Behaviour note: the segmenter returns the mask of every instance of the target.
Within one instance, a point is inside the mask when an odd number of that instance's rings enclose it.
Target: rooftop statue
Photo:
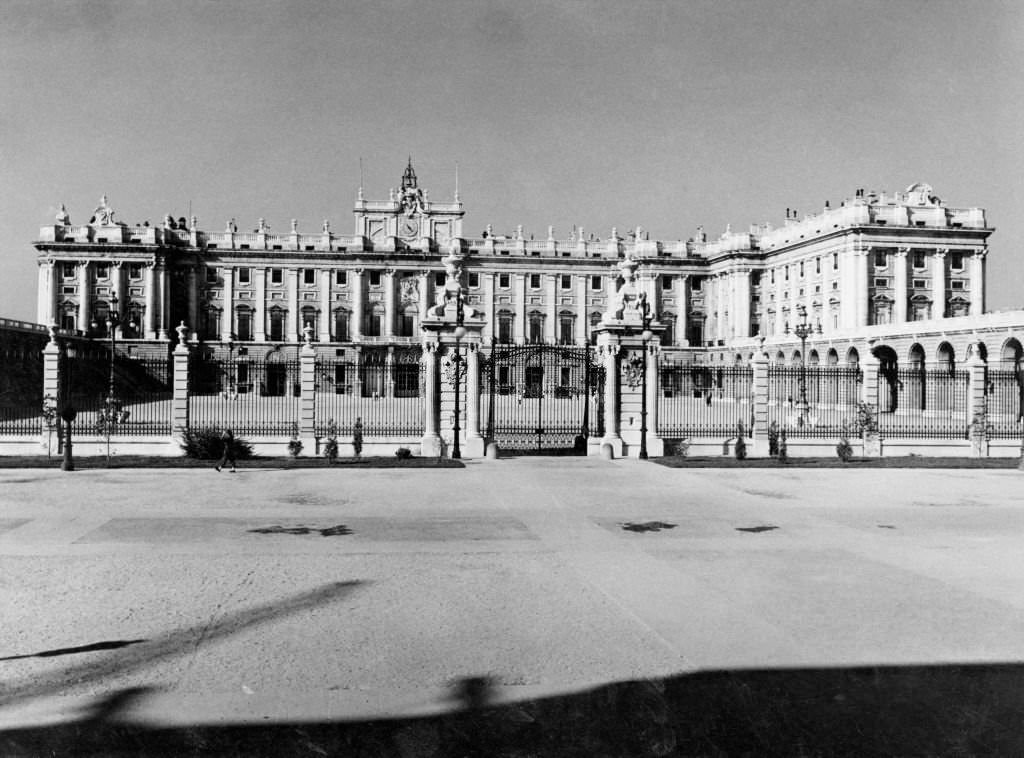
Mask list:
[[[107,195],[102,195],[99,206],[94,210],[92,218],[90,220],[90,225],[109,226],[114,224],[114,212],[107,203]]]
[[[64,203],[61,203],[57,214],[56,215],[56,224],[65,226],[70,225],[70,218]]]

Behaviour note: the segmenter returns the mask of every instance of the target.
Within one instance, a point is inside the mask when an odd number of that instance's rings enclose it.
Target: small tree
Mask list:
[[[361,421],[361,417],[357,417],[354,427],[352,444],[356,457],[361,457],[361,453],[363,446],[363,426]]]
[[[737,433],[734,451],[736,460],[744,460],[747,456],[747,446],[744,437],[744,427],[742,422],[737,423]]]
[[[291,437],[287,445],[289,454],[293,459],[297,458],[301,453],[303,449],[303,444],[299,437],[298,425],[293,423]]]
[[[328,423],[326,440],[324,444],[323,452],[324,456],[330,464],[335,463],[338,457],[338,443],[337,439],[338,433],[338,427],[332,418]]]

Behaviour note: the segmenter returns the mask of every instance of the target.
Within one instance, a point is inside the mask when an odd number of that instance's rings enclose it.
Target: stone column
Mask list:
[[[315,433],[315,370],[316,350],[309,342],[305,342],[300,349],[300,412],[299,433],[304,449],[317,454],[317,439]]]
[[[868,325],[869,317],[869,301],[868,270],[872,249],[868,248],[855,251],[853,258],[855,269],[856,295],[856,327],[863,327]]]
[[[364,285],[363,280],[364,269],[360,268],[350,270],[352,314],[349,325],[350,331],[350,340],[357,342],[362,339],[363,311],[364,294],[363,289]]]
[[[424,384],[425,413],[424,424],[424,435],[421,441],[421,454],[426,457],[441,457],[442,447],[439,432],[439,420],[440,405],[439,401],[438,362],[437,354],[439,346],[437,342],[425,342],[423,346]]]
[[[601,444],[608,443],[612,445],[614,453],[617,457],[622,455],[623,444],[620,434],[619,386],[618,355],[620,347],[617,343],[608,342],[608,335],[602,333],[599,337],[598,351],[604,363],[605,369],[605,434]]]
[[[157,333],[157,302],[156,291],[157,287],[156,270],[156,266],[155,262],[148,262],[146,266],[145,301],[145,338],[151,340],[156,339]]]
[[[198,278],[197,270],[195,265],[190,265],[187,270],[186,280],[187,292],[187,310],[189,322],[188,326],[194,331],[198,328],[199,322],[199,301]]]
[[[388,339],[393,338],[395,333],[396,311],[396,304],[395,269],[389,268],[384,271],[384,321],[383,336]]]
[[[157,339],[164,340],[169,340],[168,328],[170,315],[169,310],[169,297],[170,283],[165,259],[157,259],[157,266],[158,296],[157,315]]]
[[[769,384],[768,376],[769,362],[766,354],[760,351],[756,355],[752,365],[753,371],[753,427],[751,434],[753,441],[752,456],[757,457],[769,457],[768,430],[768,418]]]
[[[907,282],[907,261],[910,248],[898,248],[893,258],[893,263],[895,275],[894,280],[894,323],[905,323],[907,319],[908,293]]]
[[[558,340],[558,309],[559,277],[556,273],[546,275],[547,290],[546,295],[546,313],[544,335],[544,340],[550,344],[555,344]]]
[[[970,258],[969,282],[970,294],[970,316],[976,316],[983,314],[985,310],[985,261],[987,250],[983,248],[973,252]]]
[[[420,326],[426,321],[428,308],[432,305],[430,294],[431,290],[430,283],[430,271],[420,271],[418,277],[418,319]],[[490,298],[488,302],[493,301],[493,289],[492,289]]]
[[[78,328],[84,333],[88,334],[91,317],[91,280],[88,261],[83,261],[78,263],[78,281],[79,299]]]
[[[525,300],[526,296],[525,278],[525,274],[513,274],[513,295],[515,311],[514,336],[514,340],[515,344],[525,344],[527,340]]]
[[[331,341],[332,320],[331,316],[332,292],[332,285],[333,271],[329,269],[324,269],[320,271],[321,288],[320,295],[320,312],[318,341],[326,343]]]
[[[577,345],[585,345],[587,342],[588,318],[587,307],[588,277],[585,275],[576,275],[576,320],[574,326],[574,338]]]
[[[234,293],[234,267],[223,267],[221,271],[223,282],[222,297],[223,295],[223,312],[221,324],[221,341],[226,342],[233,339],[234,331],[234,309],[233,305]]]
[[[40,264],[39,273],[39,298],[37,308],[37,319],[38,323],[48,326],[58,322],[57,310],[58,276],[58,264],[53,261],[46,261]]]
[[[287,282],[287,290],[288,304],[286,322],[286,341],[292,343],[298,342],[300,331],[303,325],[300,322],[298,291],[298,277],[299,273],[298,269],[291,268],[286,270]]]
[[[263,267],[257,267],[254,272],[255,282],[256,299],[254,317],[254,337],[255,341],[262,342],[266,342],[266,324],[267,302],[266,279],[266,269]]]
[[[481,386],[480,365],[480,345],[471,342],[467,345],[466,360],[466,430],[465,453],[467,457],[482,457],[485,451],[485,441],[481,434],[480,419]]]
[[[674,337],[676,346],[685,346],[689,345],[688,331],[689,323],[689,275],[682,275],[677,277],[675,284],[676,318],[676,328]]]
[[[484,294],[483,300],[484,316],[484,323],[482,331],[482,339],[489,344],[497,334],[495,319],[496,307],[494,289],[495,291],[495,278],[497,274],[490,272],[481,272]]]
[[[939,248],[934,251],[932,272],[933,278],[933,303],[931,317],[936,319],[946,317],[946,254],[948,250],[944,248]]]
[[[785,332],[786,319],[783,307],[784,305],[784,267],[779,265],[774,268],[775,285],[775,323],[774,336],[778,339],[782,338]]]
[[[190,420],[189,411],[189,349],[183,338],[187,331],[179,328],[179,340],[173,351],[172,408],[172,434],[175,438],[175,442],[179,443],[185,431],[189,429]]]

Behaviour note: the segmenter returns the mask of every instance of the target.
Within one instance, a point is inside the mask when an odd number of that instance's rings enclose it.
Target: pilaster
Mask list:
[[[157,295],[156,290],[157,286],[156,269],[155,261],[146,263],[145,302],[145,339],[153,340],[157,338]]]
[[[931,316],[935,319],[944,318],[946,314],[946,254],[948,250],[944,248],[939,248],[934,251],[932,262],[932,276],[933,290],[932,295],[933,303]]]
[[[223,284],[222,292],[223,298],[223,311],[221,325],[221,331],[220,340],[226,342],[232,340],[234,333],[234,309],[233,305],[234,295],[234,268],[229,266],[221,269]]]
[[[350,334],[350,338],[354,341],[358,341],[362,339],[363,323],[364,283],[363,280],[364,268],[355,268],[350,271],[350,280],[352,311],[352,315],[349,326]]]
[[[88,334],[91,317],[91,288],[90,265],[88,261],[82,261],[78,263],[78,285],[79,295],[78,328],[84,333]]]
[[[262,342],[266,341],[266,324],[267,302],[266,277],[267,273],[266,268],[260,266],[255,269],[254,274],[255,278],[256,300],[254,304],[254,339],[258,342]]]
[[[292,268],[286,269],[287,283],[287,290],[288,304],[286,322],[286,341],[292,343],[298,342],[300,331],[299,316],[298,278],[299,274],[298,269]]]
[[[318,340],[322,343],[327,343],[331,341],[332,318],[331,303],[333,272],[329,269],[322,269],[320,272],[320,312]]]
[[[908,293],[907,282],[907,261],[910,248],[898,248],[893,258],[894,274],[894,323],[905,323],[907,319]]]

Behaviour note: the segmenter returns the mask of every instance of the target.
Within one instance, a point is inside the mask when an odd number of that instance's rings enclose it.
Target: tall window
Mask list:
[[[956,270],[963,270],[963,253],[959,251],[953,251],[950,256],[951,264],[951,269]]]
[[[369,271],[369,282],[370,286],[381,286],[381,272],[377,270]]]
[[[340,342],[345,342],[349,340],[349,315],[344,309],[339,309],[334,312],[334,340]]]
[[[528,323],[529,339],[530,343],[539,343],[543,342],[544,336],[544,315],[534,312],[529,315]]]
[[[371,310],[364,314],[364,328],[363,333],[367,336],[381,336],[382,312],[377,305]]]
[[[304,330],[307,325],[311,327],[312,331],[312,338],[315,342],[318,338],[318,314],[316,309],[310,306],[302,307],[301,314],[301,329]]]
[[[71,262],[64,262],[61,267],[62,273],[62,278],[67,279],[74,279],[76,276],[76,264]]]
[[[574,339],[574,318],[570,315],[562,315],[559,319],[559,343],[565,345],[569,345],[573,343]]]
[[[505,344],[510,344],[513,339],[513,318],[511,315],[503,314],[498,316],[498,342]]]
[[[479,273],[471,272],[468,277],[469,287],[474,288],[479,288]]]
[[[95,267],[96,277],[98,279],[105,279],[109,278],[109,265],[105,263],[97,263]]]
[[[925,269],[925,256],[923,252],[919,251],[915,251],[913,254],[913,267],[916,269]]]
[[[252,312],[247,308],[240,308],[237,313],[237,331],[236,336],[239,341],[250,341],[253,339],[252,334]]]
[[[207,339],[215,339],[219,338],[221,329],[220,320],[220,311],[215,308],[207,308],[204,313],[204,337]]]
[[[839,258],[838,253],[832,253],[832,266],[833,270],[838,270],[839,266]]]
[[[599,275],[592,275],[590,289],[596,291],[600,291],[602,288],[602,277]]]
[[[280,307],[275,307],[270,309],[269,318],[269,340],[273,342],[280,342],[284,340],[285,324],[285,313]]]
[[[510,275],[507,273],[500,273],[499,276],[499,287],[503,289],[508,289],[510,286]]]
[[[887,260],[885,251],[875,251],[875,268],[885,268],[887,264]]]
[[[531,289],[540,289],[541,285],[541,274],[530,274],[530,285]]]
[[[338,285],[345,285],[347,282],[347,272],[343,270],[337,270],[335,277],[335,283]]]
[[[272,268],[270,271],[271,276],[270,279],[272,284],[281,284],[283,281],[283,270],[280,268]]]
[[[411,337],[415,335],[415,331],[417,318],[417,309],[414,307],[409,307],[399,316],[398,331],[399,336]]]
[[[311,285],[315,284],[315,278],[316,270],[311,268],[303,269],[303,283],[306,285]]]
[[[560,288],[563,290],[567,290],[571,289],[571,275],[563,274],[560,277]]]
[[[238,269],[238,278],[239,284],[249,284],[251,275],[251,269],[247,267],[242,267]]]

